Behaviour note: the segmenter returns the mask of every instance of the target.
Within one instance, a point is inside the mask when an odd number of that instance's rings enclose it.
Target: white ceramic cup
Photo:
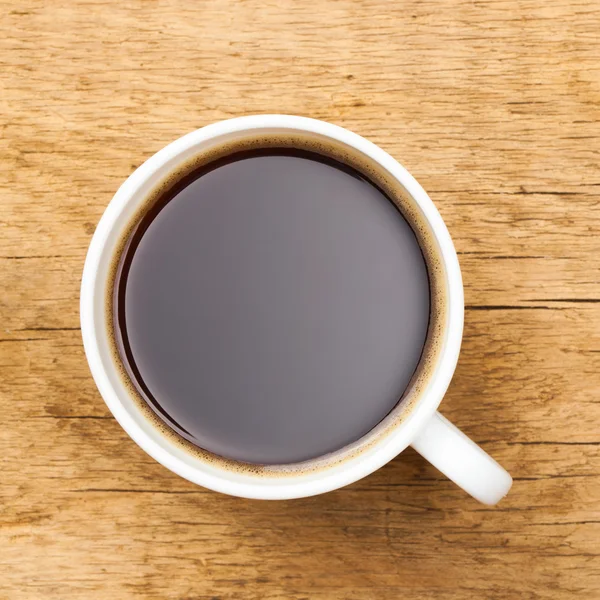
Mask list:
[[[340,127],[314,119],[283,115],[258,115],[231,119],[210,125],[182,137],[161,150],[139,167],[121,186],[109,204],[96,229],[86,258],[81,289],[81,326],[86,355],[97,386],[110,410],[127,433],[151,456],[170,470],[195,483],[227,494],[260,499],[284,499],[311,496],[342,487],[370,474],[410,446],[469,494],[486,504],[496,504],[508,491],[513,483],[510,475],[494,460],[437,411],[455,370],[462,338],[464,307],[462,279],[456,253],[446,226],[430,198],[413,177],[389,154],[360,136]],[[409,412],[391,431],[354,456],[322,469],[301,470],[283,475],[277,472],[256,475],[204,460],[171,441],[143,415],[125,387],[115,367],[109,343],[106,309],[106,292],[110,266],[116,246],[133,214],[155,186],[185,161],[210,148],[250,135],[261,136],[289,132],[320,136],[351,147],[375,161],[405,189],[421,210],[435,238],[444,265],[448,316],[441,349],[432,375]]]

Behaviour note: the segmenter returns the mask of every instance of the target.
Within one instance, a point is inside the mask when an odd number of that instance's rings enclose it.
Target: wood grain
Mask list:
[[[124,1],[84,0],[54,3],[37,0],[4,1],[0,18],[0,285],[0,383],[1,433],[0,599],[161,598],[183,600],[253,598],[264,600],[559,599],[600,597],[600,100],[600,3],[596,0],[443,0],[435,3],[338,0],[320,3],[307,0]],[[479,506],[410,450],[360,483],[321,497],[289,502],[265,503],[228,498],[188,484],[152,461],[128,438],[108,412],[91,380],[81,345],[78,318],[79,281],[86,249],[101,213],[122,180],[147,157],[178,136],[217,119],[259,112],[283,112],[323,118],[367,136],[397,157],[427,189],[446,220],[461,259],[467,304],[464,350],[442,410],[510,470],[516,479],[512,493],[495,509]]]

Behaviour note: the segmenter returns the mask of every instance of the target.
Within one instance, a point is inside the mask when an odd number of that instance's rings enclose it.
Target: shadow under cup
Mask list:
[[[103,239],[98,241],[104,249],[96,267],[95,297],[103,300],[95,305],[95,341],[100,348],[104,370],[110,382],[96,379],[103,396],[123,426],[142,447],[166,466],[195,481],[176,464],[181,463],[192,469],[200,468],[213,477],[221,477],[228,472],[232,480],[275,482],[285,479],[339,472],[361,460],[392,436],[411,415],[426,393],[436,373],[444,347],[449,321],[447,277],[444,260],[435,234],[420,205],[397,178],[377,160],[352,145],[322,134],[287,128],[264,128],[250,131],[244,130],[203,140],[198,144],[189,144],[173,155],[173,147],[185,137],[160,152],[171,149],[169,160],[159,152],[137,170],[118,192],[122,197],[121,205],[112,203],[103,219],[110,221]],[[191,173],[234,152],[287,148],[316,153],[349,166],[386,194],[410,225],[417,239],[427,267],[430,296],[430,310],[427,334],[420,361],[408,386],[391,411],[374,427],[359,439],[335,451],[306,461],[283,464],[257,464],[226,458],[199,447],[169,425],[143,394],[123,360],[115,323],[115,292],[124,256],[134,233],[145,214],[176,184]],[[133,435],[131,419],[151,443]],[[115,410],[106,397],[116,395],[119,399],[119,409]],[[218,485],[203,481],[204,485],[218,489]],[[329,488],[340,487],[334,482]],[[84,317],[82,293],[82,322]]]

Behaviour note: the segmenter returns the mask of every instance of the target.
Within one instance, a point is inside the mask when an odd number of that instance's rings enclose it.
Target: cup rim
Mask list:
[[[89,246],[82,277],[80,303],[81,330],[86,356],[95,382],[106,404],[125,431],[143,450],[168,469],[196,484],[231,495],[259,499],[285,499],[311,496],[339,488],[359,480],[387,463],[407,447],[435,412],[442,400],[455,370],[461,345],[464,316],[464,299],[461,273],[455,249],[446,226],[433,202],[414,178],[399,162],[381,148],[359,135],[337,125],[306,117],[276,114],[237,117],[211,124],[187,134],[165,146],[136,169],[118,189],[101,218]],[[148,185],[153,176],[171,162],[177,164],[185,153],[215,138],[253,132],[262,129],[292,130],[320,135],[353,147],[377,162],[402,185],[420,207],[436,239],[446,272],[448,319],[446,334],[431,381],[404,419],[385,437],[376,441],[372,449],[331,468],[295,476],[291,474],[252,478],[186,457],[180,449],[167,447],[157,441],[158,431],[149,424],[145,426],[133,417],[124,405],[112,383],[103,360],[98,337],[105,334],[105,324],[98,314],[96,292],[101,258],[111,233],[117,229],[122,212],[144,185]]]

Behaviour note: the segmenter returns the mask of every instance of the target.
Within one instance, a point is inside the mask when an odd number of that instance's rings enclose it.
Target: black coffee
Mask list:
[[[115,285],[115,332],[121,358],[136,388],[152,409],[173,429],[195,445],[222,456],[251,463],[279,464],[303,461],[335,451],[365,435],[392,410],[408,386],[421,357],[426,338],[430,311],[430,292],[426,263],[412,228],[385,194],[353,168],[314,152],[285,148],[240,151],[196,169],[163,194],[142,218],[123,253]]]

